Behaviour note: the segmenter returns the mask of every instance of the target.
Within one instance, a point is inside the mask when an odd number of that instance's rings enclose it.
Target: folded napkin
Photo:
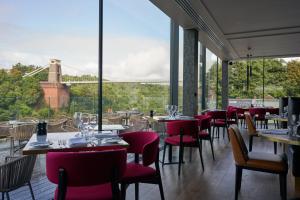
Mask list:
[[[69,139],[68,138],[68,143],[69,147],[85,147],[87,146],[87,142],[85,138],[79,137],[74,137]]]
[[[105,138],[109,138],[118,137],[118,134],[116,132],[108,131],[103,131],[96,133],[94,136],[99,139]]]
[[[280,135],[287,135],[288,133],[288,129],[260,129],[262,130],[258,130],[265,134],[269,134]]]

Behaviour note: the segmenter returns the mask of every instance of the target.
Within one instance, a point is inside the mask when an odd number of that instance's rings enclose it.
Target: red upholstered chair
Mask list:
[[[211,133],[211,117],[207,115],[195,115],[197,116],[193,116],[198,120],[199,132],[199,136],[201,148],[202,151],[202,140],[208,140],[210,143],[213,159],[214,161],[215,159],[213,147]]]
[[[161,199],[164,200],[164,195],[162,183],[159,166],[159,137],[157,133],[153,132],[145,132],[142,131],[138,132],[132,132],[121,134],[121,136],[129,145],[128,149],[128,153],[135,153],[135,162],[127,164],[127,168],[125,173],[121,181],[121,187],[122,199],[125,199],[126,193],[126,189],[129,184],[135,184],[135,199],[138,200],[139,190],[139,183],[143,183],[158,184],[160,191]],[[139,155],[142,155],[142,164],[139,163]],[[155,162],[155,169],[149,166]]]
[[[237,112],[237,108],[232,106],[228,106],[227,109],[227,124],[228,128],[229,126],[234,124],[237,125],[238,125],[238,119]]]
[[[262,129],[264,124],[264,128],[267,128],[267,120],[265,118],[266,113],[266,109],[264,108],[249,108],[249,112],[251,116],[254,120],[256,126],[258,126],[258,122],[260,121],[261,127]]]
[[[217,136],[216,138],[219,138],[220,128],[223,128],[223,139],[225,135],[225,130],[227,133],[227,126],[228,128],[227,121],[227,112],[222,110],[214,110],[216,111],[211,111],[207,112],[207,115],[211,116],[212,120],[213,131],[212,136],[213,134],[213,139],[215,138],[214,134],[215,134],[215,127],[217,131]],[[229,135],[228,138],[229,140]]]
[[[237,117],[240,123],[240,125],[242,128],[244,124],[244,128],[246,124],[245,121],[245,112],[246,112],[249,110],[244,108],[238,108],[237,106],[236,110],[237,114]]]
[[[202,166],[204,172],[204,168],[202,155],[201,148],[199,140],[198,127],[198,121],[196,120],[182,120],[180,121],[176,121],[168,122],[166,132],[168,136],[165,138],[164,145],[163,158],[162,165],[169,164],[178,164],[178,176],[180,176],[181,165],[183,162],[184,147],[197,147],[199,150],[200,158]],[[169,146],[169,148],[173,146],[178,146],[179,148],[179,162],[175,162],[165,163],[165,155],[166,147]]]
[[[55,199],[62,200],[66,199],[71,200],[80,200],[82,199],[87,200],[106,199],[104,200],[113,199],[120,199],[120,195],[118,186],[118,182],[125,172],[126,168],[126,159],[127,157],[125,149],[121,149],[117,150],[100,151],[86,152],[48,152],[46,158],[46,171],[48,179],[52,182],[59,185],[58,186],[55,192]]]

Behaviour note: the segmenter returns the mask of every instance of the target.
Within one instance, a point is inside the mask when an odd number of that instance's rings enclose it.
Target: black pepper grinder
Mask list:
[[[45,121],[42,123],[43,131],[43,135],[47,135],[47,123]]]
[[[37,125],[37,134],[38,136],[43,135],[43,129],[42,124],[40,121]]]

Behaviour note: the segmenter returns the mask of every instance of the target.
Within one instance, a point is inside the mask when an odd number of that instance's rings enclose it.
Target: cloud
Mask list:
[[[30,64],[44,66],[48,64],[50,59],[55,58],[62,60],[62,70],[63,74],[78,75],[87,74],[98,75],[98,37],[81,35],[74,33],[74,35],[64,35],[59,33],[55,34],[51,34],[44,32],[34,32],[25,28],[7,24],[0,23],[0,29],[8,31],[0,33],[0,43],[2,43],[0,50],[0,66],[7,68],[18,62],[25,64]],[[104,35],[103,57],[104,78],[114,80],[169,80],[169,46],[166,41],[144,37],[131,37],[123,35],[117,37],[108,36]],[[6,29],[2,29],[4,26]]]
[[[169,80],[169,49],[168,44],[162,41],[155,40],[146,38],[138,38],[122,37],[120,38],[106,38],[104,44],[104,77],[113,80]]]

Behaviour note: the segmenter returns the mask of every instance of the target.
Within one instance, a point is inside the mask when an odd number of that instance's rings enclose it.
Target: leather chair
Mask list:
[[[246,114],[245,113],[245,118],[248,129],[247,134],[248,132],[249,138],[249,152],[253,151],[252,150],[253,140],[254,137],[258,137],[258,136],[255,124],[251,116],[252,115]],[[276,155],[277,151],[277,142],[274,142],[274,152]]]
[[[287,176],[288,168],[287,160],[285,155],[276,155],[268,153],[248,152],[247,148],[237,126],[234,125],[229,128],[229,135],[233,153],[234,158],[236,167],[235,190],[235,200],[239,199],[238,198],[238,192],[240,191],[241,185],[242,175],[243,169],[245,169],[264,172],[278,174],[280,181],[280,194],[282,199],[286,199],[287,195],[286,186],[287,188],[286,180]]]

